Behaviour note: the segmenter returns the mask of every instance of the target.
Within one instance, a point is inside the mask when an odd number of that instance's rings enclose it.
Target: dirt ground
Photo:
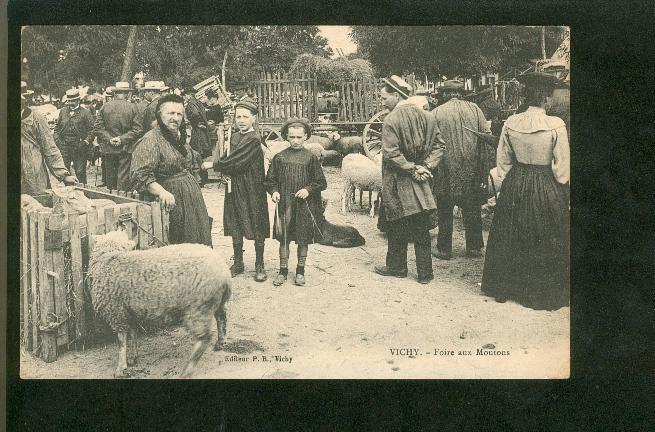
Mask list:
[[[461,219],[455,219],[454,258],[449,261],[433,260],[435,279],[428,285],[417,284],[413,248],[409,249],[409,276],[404,279],[381,277],[372,272],[374,264],[383,263],[386,252],[386,237],[376,229],[377,218],[368,217],[367,198],[361,210],[357,204],[347,216],[340,213],[342,182],[338,168],[325,167],[329,188],[323,195],[330,201],[325,215],[332,223],[349,224],[357,228],[366,241],[366,245],[348,250],[318,245],[310,246],[306,270],[307,286],[299,287],[291,283],[296,262],[294,244],[291,251],[289,281],[279,289],[271,284],[278,268],[277,241],[267,241],[265,257],[269,280],[263,283],[254,282],[254,247],[251,241],[245,244],[246,273],[234,279],[233,294],[228,306],[228,342],[224,350],[216,352],[209,348],[199,363],[194,378],[225,379],[334,379],[377,378],[381,379],[512,378],[566,378],[569,374],[569,307],[554,311],[535,311],[511,302],[499,304],[479,292],[484,259],[464,258],[464,233]],[[116,365],[117,343],[113,341],[78,351],[64,353],[55,362],[48,364],[25,352],[21,352],[21,377],[26,378],[111,378]],[[140,335],[138,364],[128,370],[132,378],[162,379],[178,377],[191,351],[192,341],[181,327]],[[214,222],[212,234],[215,249],[222,253],[229,264],[232,254],[231,239],[222,235],[223,186],[209,184],[202,191]],[[484,236],[486,241],[489,223],[486,219]],[[432,234],[436,242],[436,228]]]

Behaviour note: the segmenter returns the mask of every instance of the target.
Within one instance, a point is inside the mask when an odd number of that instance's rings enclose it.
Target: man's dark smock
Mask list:
[[[481,101],[477,104],[481,110],[484,116],[487,121],[491,121],[498,120],[501,116],[501,108],[499,103],[490,94],[490,96]]]
[[[264,158],[260,140],[255,131],[251,131],[244,134],[239,132],[232,134],[230,145],[231,150],[230,154],[214,162],[214,169],[231,177],[231,193],[226,191],[223,216],[224,232],[226,236],[244,237],[249,240],[261,239],[270,237],[270,227],[267,203],[266,192],[264,185],[265,174],[264,167]]]
[[[197,179],[190,173],[195,169],[193,155],[189,147],[184,148],[186,137],[183,133],[177,142],[168,131],[163,132],[163,128],[158,125],[147,133],[143,137],[137,144],[132,155],[131,170],[131,181],[134,188],[144,195],[148,193],[148,185],[155,181],[175,197],[175,206],[169,216],[169,240],[170,244],[189,243],[197,243],[211,246],[211,229],[209,215]]]
[[[479,203],[482,198],[486,201],[479,184],[486,181],[489,171],[495,164],[495,158],[494,149],[486,147],[484,143],[478,141],[478,137],[463,127],[482,132],[488,132],[485,117],[480,108],[474,103],[457,99],[452,99],[439,107],[432,112],[436,119],[438,127],[446,144],[446,156],[441,168],[435,173],[434,186],[435,195],[449,197],[456,203]]]
[[[98,138],[103,154],[118,154],[132,152],[134,143],[141,137],[141,119],[136,105],[126,100],[116,99],[112,99],[104,104],[99,113],[97,121],[97,132]],[[121,145],[117,146],[110,144],[110,138],[121,137]]]
[[[275,155],[267,172],[266,185],[269,193],[280,192],[280,200],[277,206],[279,218],[282,226],[278,226],[278,217],[275,218],[274,231],[274,238],[280,241],[294,241],[300,245],[315,243],[315,219],[322,213],[321,191],[327,189],[327,184],[319,159],[308,150],[304,148],[294,149],[290,147]],[[310,193],[306,200],[294,197],[295,193],[304,188]]]
[[[187,118],[192,127],[191,139],[189,145],[204,158],[210,155],[212,151],[207,126],[207,119],[205,109],[201,102],[194,97],[191,97],[185,107]]]
[[[95,120],[93,114],[82,106],[78,106],[78,108],[74,110],[68,107],[63,107],[60,112],[57,124],[54,130],[54,138],[55,142],[60,149],[65,148],[71,151],[76,151],[85,152],[88,150],[83,142],[85,140],[89,143],[93,143]]]
[[[382,194],[385,217],[386,221],[395,221],[399,219],[424,212],[429,212],[436,209],[436,205],[429,181],[419,183],[411,177],[416,165],[435,167],[439,164],[444,153],[439,140],[440,133],[435,121],[431,119],[429,113],[412,104],[399,104],[384,120],[382,135],[382,153],[383,157],[382,172]]]

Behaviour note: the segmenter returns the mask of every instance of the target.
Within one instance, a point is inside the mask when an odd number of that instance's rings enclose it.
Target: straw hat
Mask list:
[[[396,75],[393,75],[388,78],[384,78],[382,81],[387,85],[391,87],[405,98],[408,98],[412,91],[412,87],[404,80],[400,77]]]
[[[119,92],[130,92],[134,90],[130,87],[130,82],[116,82],[116,84],[113,90],[114,93]]]
[[[165,91],[169,89],[170,88],[165,85],[164,81],[146,81],[144,85],[140,90],[152,90]]]
[[[78,89],[70,89],[66,91],[65,96],[66,100],[75,100],[80,99],[80,94]]]

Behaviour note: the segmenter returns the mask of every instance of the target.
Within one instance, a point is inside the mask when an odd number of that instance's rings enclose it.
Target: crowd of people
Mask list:
[[[492,92],[479,92],[476,102],[467,99],[462,82],[450,80],[439,91],[439,104],[431,110],[428,99],[412,97],[412,87],[395,74],[385,80],[379,95],[388,112],[382,129],[382,197],[378,224],[388,237],[386,264],[373,267],[382,276],[407,278],[407,244],[414,243],[418,281],[426,285],[434,279],[432,259],[452,260],[453,212],[455,205],[462,211],[467,257],[483,257],[481,205],[488,199],[487,176],[494,166],[503,178],[486,250],[481,292],[501,302],[511,300],[534,309],[556,309],[569,304],[569,145],[566,125],[560,118],[546,115],[545,107],[558,83],[554,76],[534,72],[518,77],[525,87],[525,105],[502,124]],[[206,105],[197,100],[192,88],[173,95],[163,81],[148,81],[138,91],[138,99],[129,100],[135,89],[121,81],[101,95],[95,91],[81,98],[78,89],[69,89],[53,135],[43,117],[29,108],[30,90],[22,82],[21,103],[22,194],[40,195],[50,187],[48,172],[65,184],[86,183],[86,162],[101,153],[103,183],[112,190],[134,190],[159,201],[170,214],[169,243],[198,243],[212,246],[210,218],[201,191],[209,168],[226,175],[223,224],[225,235],[233,238],[234,262],[230,269],[233,277],[245,272],[243,257],[244,238],[255,242],[255,281],[264,282],[267,278],[264,262],[265,239],[272,237],[279,242],[279,271],[272,284],[279,287],[287,281],[291,241],[297,244],[296,285],[305,285],[305,267],[309,246],[317,240],[316,215],[321,213],[321,192],[328,187],[319,159],[303,147],[313,130],[308,119],[289,118],[280,132],[290,147],[274,156],[266,172],[257,119],[259,108],[255,100],[244,98],[235,105],[232,133],[228,153],[208,161],[218,139],[216,125],[225,120],[216,94],[209,90]],[[276,205],[271,235],[267,194]],[[436,250],[432,251],[430,230],[438,228]],[[497,147],[479,135],[499,136]]]

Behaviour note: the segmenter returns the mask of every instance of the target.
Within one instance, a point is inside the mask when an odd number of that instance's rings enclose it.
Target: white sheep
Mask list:
[[[360,189],[360,191],[369,191],[376,196],[370,208],[369,216],[373,217],[375,213],[375,208],[379,198],[379,193],[382,187],[382,177],[381,168],[382,156],[380,152],[372,160],[365,156],[360,154],[349,154],[343,158],[341,172],[346,181],[342,197],[342,213],[345,214],[349,210],[351,201],[350,197],[354,193],[355,189]]]
[[[114,231],[103,235],[93,236],[93,245],[89,263],[89,292],[94,310],[117,334],[119,342],[118,362],[115,377],[124,376],[128,365],[136,364],[136,329],[142,323],[158,323],[182,318],[186,329],[196,340],[192,353],[181,375],[186,378],[190,375],[209,344],[213,319],[217,322],[218,338],[214,350],[220,350],[225,341],[226,333],[225,304],[230,297],[231,289],[230,273],[221,256],[208,246],[193,244],[181,244],[146,250],[133,250],[136,242],[129,240],[126,231]],[[130,358],[128,359],[128,336],[130,344]]]

